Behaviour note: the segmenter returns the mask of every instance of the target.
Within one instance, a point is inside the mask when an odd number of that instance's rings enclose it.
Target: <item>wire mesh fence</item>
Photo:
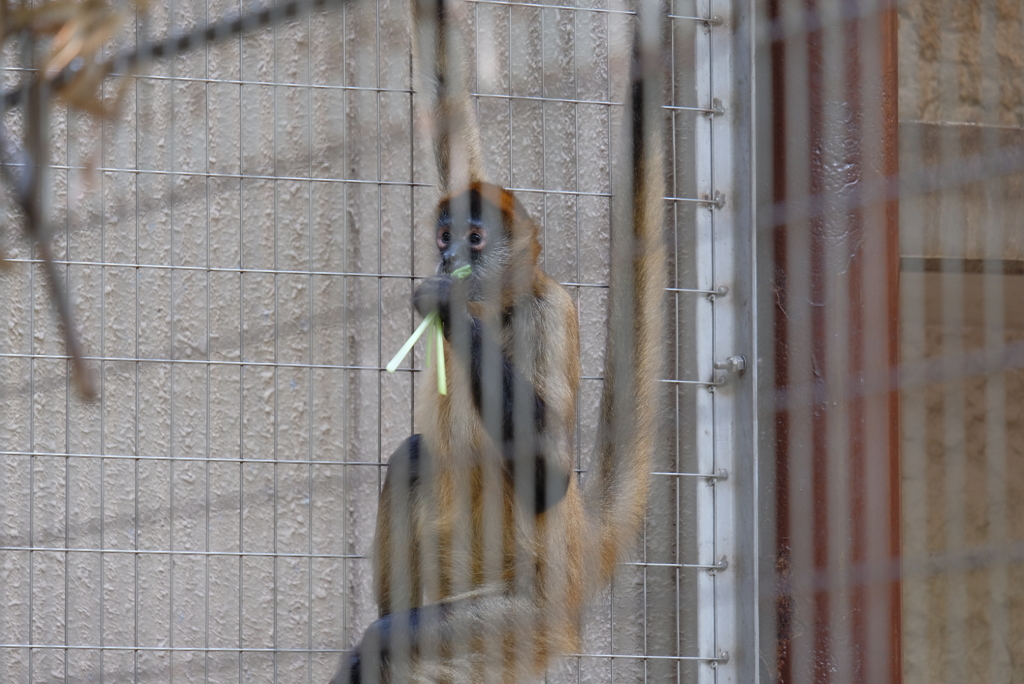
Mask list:
[[[422,354],[392,376],[382,368],[416,323],[409,299],[418,279],[433,272],[436,260],[430,223],[437,192],[427,182],[431,153],[412,104],[407,3],[312,3],[301,12],[262,13],[231,2],[172,2],[127,7],[123,23],[98,52],[117,74],[142,54],[129,77],[101,80],[98,100],[111,114],[54,99],[39,156],[45,165],[45,209],[59,277],[65,281],[98,399],[85,402],[74,390],[62,329],[52,314],[44,262],[17,235],[24,219],[11,186],[6,187],[2,318],[8,322],[0,348],[3,477],[0,605],[0,677],[5,681],[326,681],[376,615],[368,554],[387,455],[413,431]],[[715,609],[698,585],[726,566],[709,532],[716,515],[714,500],[699,497],[729,473],[697,446],[699,405],[714,403],[713,337],[697,343],[699,315],[708,323],[723,289],[711,268],[714,214],[722,205],[711,184],[712,124],[726,95],[712,89],[710,40],[725,15],[705,3],[680,1],[669,10],[666,61],[673,74],[666,107],[670,260],[668,405],[642,546],[619,573],[606,599],[588,612],[584,652],[556,661],[547,675],[554,681],[695,681],[717,665]],[[488,175],[516,194],[543,227],[542,267],[571,292],[580,320],[583,371],[576,442],[578,474],[584,476],[593,448],[601,384],[611,195],[627,77],[631,8],[478,2],[464,14],[475,106],[480,119]],[[15,141],[30,127],[27,85],[39,71],[46,47],[12,39],[4,45],[5,126]],[[239,13],[260,20],[216,22]]]

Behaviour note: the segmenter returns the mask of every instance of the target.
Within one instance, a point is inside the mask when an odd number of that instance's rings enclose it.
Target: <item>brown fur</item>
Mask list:
[[[657,428],[658,382],[661,372],[665,271],[662,238],[662,188],[660,90],[657,30],[647,26],[648,40],[636,51],[634,78],[656,94],[639,102],[627,144],[640,148],[617,187],[632,188],[632,194],[616,197],[613,227],[609,331],[597,453],[584,492],[573,476],[563,499],[541,515],[516,504],[515,484],[502,474],[502,457],[474,407],[469,372],[445,341],[449,395],[437,394],[436,363],[420,384],[418,427],[430,454],[429,472],[412,492],[390,469],[381,496],[374,547],[375,587],[382,616],[436,603],[451,608],[443,628],[417,637],[415,648],[393,642],[384,681],[515,682],[542,674],[552,656],[580,650],[581,620],[586,603],[607,586],[616,565],[635,543],[646,507],[647,484]],[[532,384],[547,408],[546,439],[554,462],[572,472],[576,405],[580,377],[579,334],[575,305],[566,291],[539,268],[538,227],[511,193],[482,181],[478,136],[463,76],[464,66],[453,61],[455,33],[449,28],[451,7],[438,8],[429,0],[412,0],[418,47],[419,82],[426,84],[433,120],[440,186],[448,193],[452,179],[465,175],[470,186],[500,209],[507,259],[495,295],[469,304],[471,312],[498,330],[503,352]]]

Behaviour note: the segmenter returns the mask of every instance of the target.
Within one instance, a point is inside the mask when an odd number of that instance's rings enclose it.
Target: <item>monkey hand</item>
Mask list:
[[[413,305],[420,314],[425,317],[433,311],[437,311],[446,332],[453,313],[466,311],[467,293],[467,287],[462,285],[460,280],[448,275],[438,275],[425,279],[413,294]]]
[[[423,281],[413,294],[413,304],[416,310],[424,317],[435,311],[440,313],[443,321],[449,314],[451,291],[453,280],[450,276],[433,276]]]

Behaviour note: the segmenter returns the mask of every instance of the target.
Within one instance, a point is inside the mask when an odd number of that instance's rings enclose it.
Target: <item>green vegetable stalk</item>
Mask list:
[[[431,333],[427,338],[427,359],[428,367],[430,362],[432,341],[436,340],[438,368],[437,376],[438,380],[438,392],[443,395],[447,395],[447,387],[443,343],[443,330],[438,311],[432,311],[425,318],[387,365],[386,370],[393,373],[408,354],[416,343],[429,328]],[[452,272],[452,276],[462,280],[469,276],[471,272],[471,266],[465,265]]]

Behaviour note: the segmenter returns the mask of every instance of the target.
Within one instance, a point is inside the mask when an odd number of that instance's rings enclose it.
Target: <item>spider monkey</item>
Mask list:
[[[539,227],[512,193],[483,180],[479,136],[448,0],[412,0],[418,92],[429,100],[441,199],[435,213],[435,239],[440,258],[437,273],[414,290],[413,305],[422,316],[437,310],[442,324],[449,394],[436,393],[436,364],[421,387],[420,432],[407,439],[392,455],[380,497],[373,551],[375,592],[381,614],[343,661],[333,684],[373,682],[517,682],[541,675],[551,657],[580,650],[582,610],[609,583],[616,565],[635,542],[645,512],[651,456],[656,444],[658,381],[662,368],[663,294],[665,286],[660,45],[662,12],[657,0],[640,7],[633,49],[625,132],[628,168],[617,178],[613,209],[608,343],[595,459],[583,488],[573,476],[573,449],[580,368],[577,314],[570,295],[539,267]],[[464,280],[454,275],[467,265],[472,270]]]

